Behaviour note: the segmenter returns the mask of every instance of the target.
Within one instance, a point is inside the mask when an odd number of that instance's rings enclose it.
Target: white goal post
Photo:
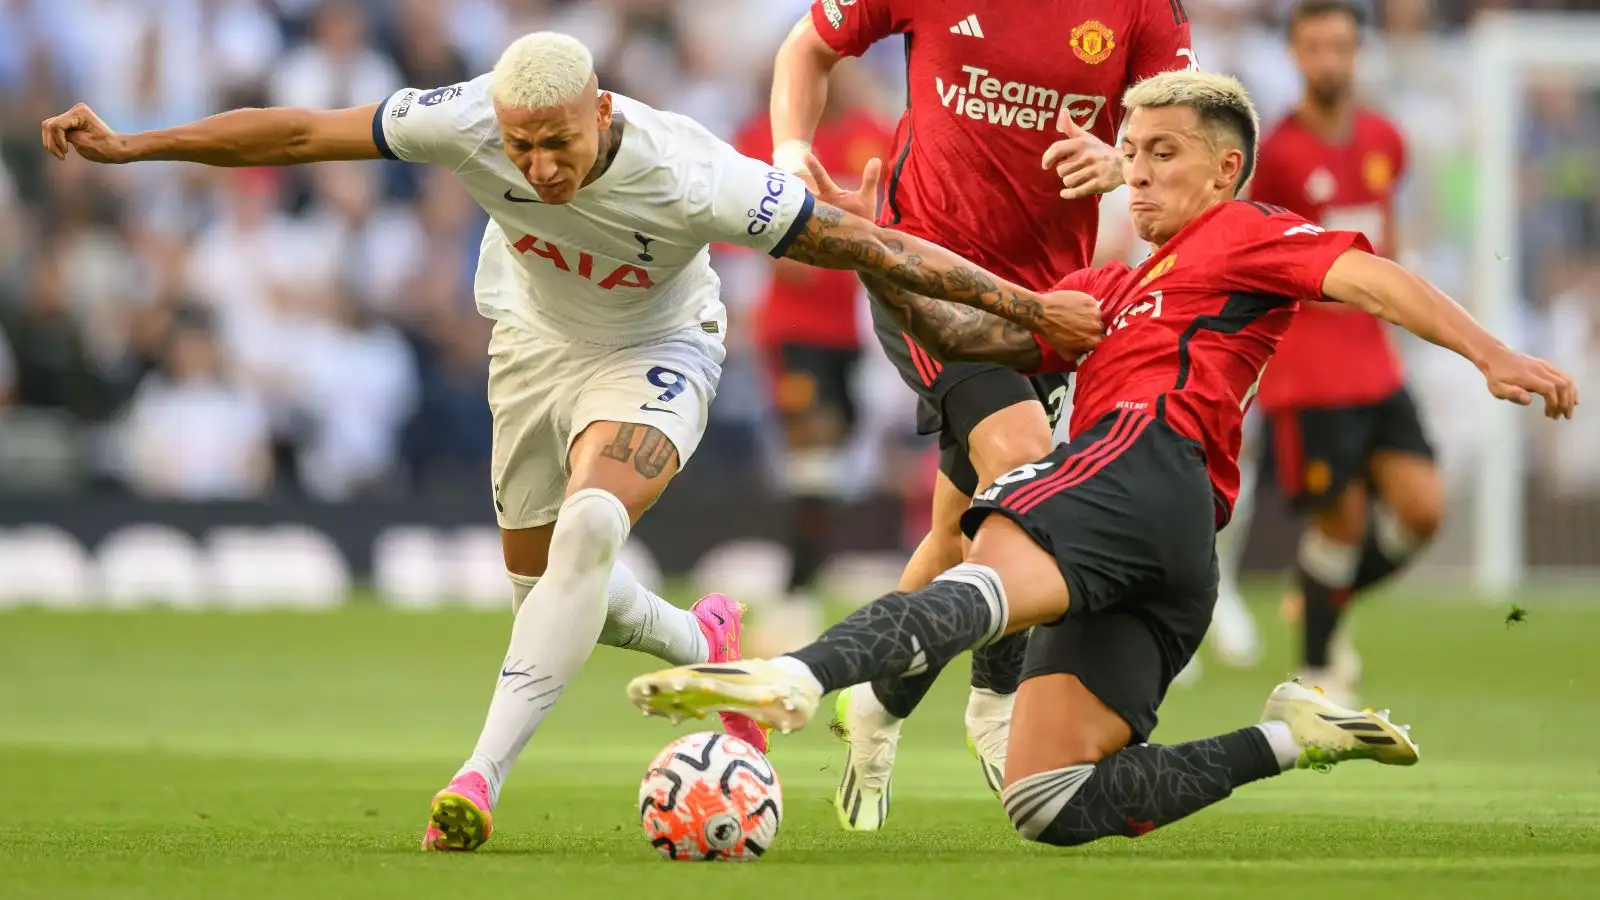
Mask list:
[[[1474,312],[1489,329],[1510,341],[1520,340],[1519,310],[1523,260],[1517,250],[1519,139],[1525,128],[1525,109],[1531,71],[1556,71],[1583,84],[1600,87],[1600,14],[1497,12],[1479,16],[1472,29],[1472,110],[1461,111],[1473,119],[1477,202],[1472,250],[1472,279],[1476,291]],[[1511,597],[1523,581],[1526,571],[1525,428],[1520,424],[1527,411],[1505,403],[1486,401],[1480,422],[1484,434],[1475,502],[1474,579],[1479,592],[1492,599]]]

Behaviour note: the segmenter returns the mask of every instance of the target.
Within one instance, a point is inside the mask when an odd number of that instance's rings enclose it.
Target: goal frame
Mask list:
[[[1516,347],[1527,339],[1517,325],[1523,261],[1517,245],[1519,147],[1531,74],[1542,69],[1560,71],[1584,86],[1600,87],[1600,14],[1497,11],[1479,16],[1471,31],[1474,176],[1478,193],[1472,243],[1472,279],[1477,292],[1474,303],[1478,317],[1492,332]],[[1487,397],[1478,418],[1483,441],[1478,461],[1478,494],[1474,507],[1474,585],[1488,599],[1503,600],[1514,596],[1526,577],[1526,429],[1520,426],[1528,411]]]

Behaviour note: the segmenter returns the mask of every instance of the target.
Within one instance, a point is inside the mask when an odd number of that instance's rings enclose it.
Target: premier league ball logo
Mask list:
[[[421,95],[417,102],[424,106],[434,106],[454,98],[464,92],[464,86],[459,84],[428,91]]]

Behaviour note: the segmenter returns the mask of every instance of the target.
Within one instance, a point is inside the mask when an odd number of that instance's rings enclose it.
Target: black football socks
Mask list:
[[[1269,723],[1214,737],[1175,745],[1133,745],[1097,762],[1042,772],[1020,780],[1004,790],[1003,803],[1016,830],[1027,840],[1058,846],[1076,846],[1109,836],[1135,837],[1188,816],[1229,796],[1239,786],[1279,774],[1291,765],[1280,758],[1264,729],[1277,726],[1288,736],[1283,723]]]
[[[1343,611],[1349,600],[1360,552],[1358,547],[1339,543],[1323,534],[1313,524],[1303,533],[1297,557],[1296,577],[1303,600],[1303,665],[1308,669],[1325,669],[1329,661],[1329,648]]]
[[[1007,619],[1004,594],[999,578],[987,567],[964,563],[939,576],[930,586],[914,592],[893,592],[858,610],[825,632],[815,643],[787,655],[807,665],[826,693],[866,682],[922,676],[937,672],[963,651],[995,642],[1005,631]]]
[[[1369,505],[1367,528],[1351,590],[1351,594],[1358,594],[1384,581],[1405,567],[1427,544],[1428,538],[1413,534],[1386,505],[1375,502]]]
[[[810,591],[828,555],[830,529],[832,514],[832,502],[827,498],[800,494],[791,500],[791,526],[788,543],[792,562],[788,590],[791,596]]]
[[[973,649],[971,683],[973,688],[1001,695],[1015,694],[1020,682],[1024,656],[1028,645],[1028,631],[1003,636],[994,644]],[[873,681],[871,686],[874,694],[889,714],[898,719],[908,719],[938,679],[942,667],[914,676],[881,678]]]

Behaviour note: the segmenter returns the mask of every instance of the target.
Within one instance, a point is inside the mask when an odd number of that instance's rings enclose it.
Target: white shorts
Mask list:
[[[531,528],[553,522],[564,499],[569,475],[568,454],[572,441],[592,422],[608,420],[657,428],[676,448],[681,466],[687,463],[702,439],[721,374],[725,350],[720,337],[693,327],[648,344],[618,347],[554,341],[507,322],[496,322],[490,344],[489,401],[493,418],[492,480],[498,523],[503,530]]]

